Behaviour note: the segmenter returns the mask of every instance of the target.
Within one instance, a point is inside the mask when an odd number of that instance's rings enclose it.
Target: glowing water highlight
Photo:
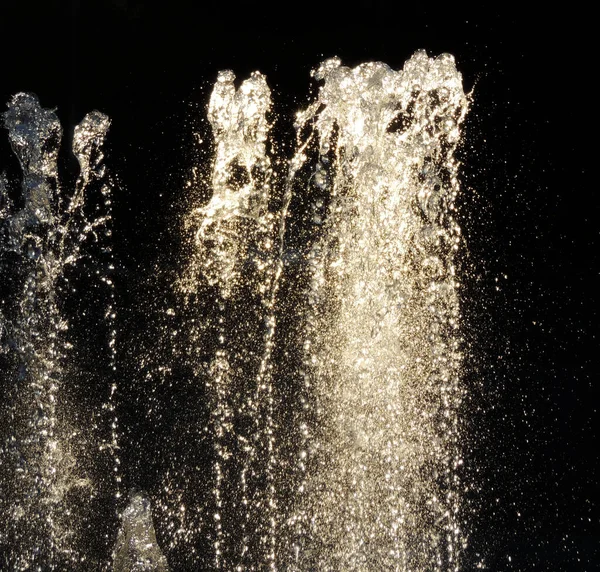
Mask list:
[[[278,142],[268,78],[257,72],[239,84],[231,71],[219,72],[206,110],[212,133],[211,160],[194,166],[207,190],[203,201],[184,196],[182,267],[173,288],[177,305],[155,309],[176,324],[163,332],[165,354],[139,357],[149,380],[158,379],[166,400],[170,392],[202,397],[186,400],[182,423],[163,436],[169,446],[152,490],[122,494],[119,446],[131,437],[120,430],[118,385],[117,315],[111,243],[112,184],[104,166],[101,148],[110,120],[94,111],[76,128],[73,149],[82,170],[72,192],[60,185],[57,164],[61,128],[54,112],[41,108],[34,95],[17,94],[3,120],[24,175],[16,204],[8,181],[0,182],[0,271],[5,279],[0,309],[1,369],[8,395],[2,414],[0,546],[13,569],[128,570],[344,570],[459,571],[466,540],[461,475],[461,405],[464,391],[461,381],[460,279],[454,268],[461,235],[454,216],[458,186],[455,152],[468,102],[452,57],[416,53],[398,72],[379,62],[347,68],[336,57],[325,61],[312,73],[318,85],[312,101],[295,115],[295,141]],[[85,359],[93,319],[102,330],[99,357]],[[102,510],[103,540],[91,547],[89,523],[98,521],[97,511]],[[97,359],[97,373],[84,372],[81,365]],[[94,400],[84,389],[94,386]]]

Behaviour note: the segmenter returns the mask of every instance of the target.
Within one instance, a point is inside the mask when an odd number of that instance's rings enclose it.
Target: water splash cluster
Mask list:
[[[458,284],[453,263],[460,232],[452,214],[458,189],[457,166],[453,156],[467,102],[451,56],[431,59],[421,52],[412,57],[399,73],[382,64],[365,64],[349,70],[336,59],[325,61],[314,75],[324,82],[316,102],[298,116],[297,130],[317,139],[311,165],[315,222],[322,228],[307,257],[311,276],[304,345],[304,374],[313,413],[305,422],[306,446],[299,454],[305,475],[298,490],[298,508],[291,520],[296,529],[297,569],[348,570],[398,569],[403,570],[456,570],[465,540],[461,530],[459,467],[461,463],[459,413],[461,401]]]
[[[467,102],[452,57],[431,58],[419,51],[398,73],[378,62],[347,69],[336,57],[323,63],[313,75],[322,85],[315,101],[296,117],[296,149],[284,172],[273,173],[265,147],[268,136],[269,92],[263,77],[256,74],[235,90],[231,72],[219,75],[208,110],[216,147],[211,178],[212,198],[186,219],[195,239],[184,289],[202,284],[217,286],[218,309],[212,322],[219,342],[201,375],[212,401],[211,431],[216,455],[213,477],[215,531],[214,566],[220,569],[251,569],[269,566],[292,570],[456,570],[466,540],[461,529],[460,440],[459,411],[461,402],[458,285],[453,263],[461,232],[452,215],[458,187],[455,151]],[[299,284],[301,344],[303,386],[294,416],[280,415],[273,405],[272,336],[284,305],[277,300],[279,279],[289,256],[285,223],[292,193],[300,194],[310,218],[304,241],[291,237],[301,248],[308,286]],[[275,368],[277,382],[283,387],[294,374]],[[243,328],[249,306],[253,306],[252,337]],[[260,538],[272,549],[251,548],[247,538]],[[255,469],[251,464],[262,447],[264,457]],[[249,484],[254,471],[263,477]]]
[[[81,166],[81,173],[70,196],[60,188],[58,174],[58,155],[62,131],[58,118],[52,110],[42,109],[35,95],[20,93],[13,97],[2,119],[23,174],[20,192],[13,200],[6,179],[0,188],[0,272],[3,296],[0,314],[2,390],[2,442],[0,446],[0,462],[3,468],[0,501],[5,516],[0,524],[0,542],[6,566],[16,570],[73,568],[86,561],[86,548],[82,546],[81,520],[91,508],[101,486],[94,482],[93,466],[98,460],[84,458],[90,432],[98,431],[96,437],[115,447],[116,431],[108,438],[92,418],[91,429],[81,422],[88,415],[74,403],[74,373],[70,368],[76,336],[71,330],[65,305],[77,297],[78,274],[85,268],[86,260],[104,250],[106,262],[110,264],[111,253],[105,235],[109,233],[111,189],[104,177],[101,145],[109,126],[109,118],[97,112],[89,113],[75,130],[73,150]],[[100,277],[106,285],[102,295],[110,300],[103,325],[111,334],[109,363],[114,367],[114,331],[111,327],[114,297],[107,270]],[[95,214],[88,212],[89,195],[92,191],[100,194]]]
[[[312,76],[320,84],[312,103],[295,115],[295,145],[278,144],[273,133],[278,123],[266,78],[257,71],[238,85],[232,71],[219,72],[207,109],[212,136],[212,159],[194,168],[203,174],[206,191],[203,201],[189,197],[183,222],[184,248],[171,302],[155,309],[166,321],[155,353],[138,357],[146,406],[143,412],[162,447],[148,493],[133,491],[121,517],[120,531],[109,522],[112,559],[97,560],[97,570],[341,570],[458,571],[465,543],[461,474],[461,340],[458,278],[453,265],[461,235],[454,216],[458,186],[455,152],[468,102],[452,57],[416,53],[399,72],[377,62],[348,69],[336,57],[323,62]],[[4,122],[24,172],[20,203],[14,206],[7,185],[0,189],[0,271],[12,278],[1,305],[2,365],[14,387],[3,413],[2,463],[13,468],[1,477],[5,511],[14,511],[0,538],[17,570],[36,566],[90,570],[91,557],[74,536],[89,520],[80,510],[94,495],[101,470],[91,470],[77,442],[111,458],[113,504],[120,495],[119,443],[137,437],[121,435],[116,413],[119,405],[116,383],[116,306],[110,273],[84,263],[85,255],[110,261],[110,195],[99,150],[109,121],[99,113],[89,114],[76,131],[73,148],[82,170],[72,195],[59,188],[56,162],[61,128],[53,112],[41,109],[33,96],[19,94],[11,103]],[[86,375],[67,364],[83,337],[70,335],[75,319],[67,312],[76,297],[75,275],[98,275],[106,286],[104,322],[107,327],[103,406],[91,416],[96,431],[83,432],[81,403],[69,388]],[[88,190],[97,189],[105,200],[89,214]],[[73,487],[85,491],[75,499]]]
[[[274,298],[280,273],[276,243],[283,221],[283,210],[273,211],[270,206],[275,182],[271,159],[267,151],[271,95],[264,76],[256,72],[236,90],[233,72],[220,72],[210,100],[208,114],[214,138],[214,157],[210,175],[211,197],[207,205],[193,209],[185,224],[192,232],[190,261],[180,283],[181,290],[193,305],[191,294],[212,292],[210,310],[204,303],[195,307],[196,327],[190,339],[193,346],[212,346],[205,373],[194,364],[199,383],[205,383],[210,403],[210,432],[213,436],[214,457],[212,470],[214,503],[207,516],[213,521],[214,569],[247,569],[254,561],[275,563],[275,514],[273,417],[271,358],[275,332]]]

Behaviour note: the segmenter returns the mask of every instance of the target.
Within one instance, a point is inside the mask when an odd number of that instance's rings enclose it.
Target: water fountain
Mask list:
[[[73,193],[65,193],[59,184],[57,162],[62,128],[54,112],[42,108],[34,95],[15,94],[3,119],[23,172],[20,197],[13,202],[4,180],[0,189],[2,212],[0,267],[2,271],[2,304],[0,314],[3,401],[2,406],[2,518],[1,537],[6,569],[72,569],[80,564],[92,568],[100,566],[79,550],[80,545],[96,546],[95,532],[84,525],[94,512],[110,515],[115,509],[113,500],[118,493],[118,470],[113,484],[93,479],[103,465],[117,465],[117,432],[114,409],[115,369],[114,290],[109,274],[111,266],[110,224],[111,212],[111,190],[104,172],[101,144],[110,123],[107,117],[97,112],[89,113],[75,130],[73,150],[82,168]],[[95,356],[98,366],[104,366],[99,382],[91,372],[76,368],[79,352],[98,336],[104,339],[104,349]],[[85,315],[89,302],[102,308],[100,316],[91,311],[90,320],[82,327],[80,311]],[[90,398],[103,404],[103,408],[90,407]],[[94,208],[89,208],[91,195],[97,195]],[[82,328],[98,327],[93,335]],[[83,335],[89,340],[77,348]],[[106,525],[115,519],[107,516]]]
[[[347,69],[337,57],[323,62],[313,74],[320,87],[313,101],[295,116],[296,142],[291,153],[274,143],[271,93],[265,77],[257,72],[237,86],[232,71],[219,73],[207,109],[214,143],[211,163],[198,167],[209,190],[208,199],[195,203],[191,197],[183,220],[184,262],[172,289],[177,303],[158,310],[170,320],[159,345],[170,350],[142,359],[156,411],[145,411],[168,446],[151,490],[122,493],[119,446],[133,437],[120,431],[117,410],[131,405],[119,402],[116,303],[111,268],[111,185],[102,160],[101,146],[109,120],[95,111],[77,128],[73,146],[82,170],[72,194],[59,186],[56,164],[60,126],[53,112],[41,108],[34,96],[18,94],[3,119],[23,171],[22,191],[16,202],[7,180],[0,189],[0,269],[6,279],[0,309],[3,387],[9,396],[2,411],[2,515],[0,543],[7,566],[17,569],[122,570],[459,570],[465,542],[461,473],[461,344],[458,281],[453,264],[461,234],[453,215],[458,186],[455,152],[467,103],[453,58],[417,52],[399,72],[377,62]],[[161,426],[160,408],[169,409],[169,395],[186,395],[177,423]],[[93,359],[95,371],[81,371]]]

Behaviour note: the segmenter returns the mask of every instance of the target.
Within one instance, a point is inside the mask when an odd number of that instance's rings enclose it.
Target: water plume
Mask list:
[[[1,511],[9,517],[0,524],[0,536],[5,564],[15,570],[44,569],[85,569],[94,565],[85,545],[86,533],[82,523],[96,507],[104,487],[109,485],[112,497],[115,484],[99,483],[96,469],[103,463],[114,464],[114,459],[86,457],[86,448],[96,439],[102,447],[106,439],[115,449],[116,431],[108,438],[98,422],[102,416],[98,411],[85,411],[77,401],[78,383],[71,367],[77,335],[71,329],[68,304],[77,298],[76,289],[81,283],[79,276],[96,247],[103,248],[110,265],[110,247],[105,244],[110,222],[110,189],[103,175],[101,144],[110,124],[108,118],[97,112],[90,113],[75,130],[73,149],[81,165],[81,173],[72,194],[65,193],[59,184],[58,157],[62,129],[54,111],[42,108],[34,94],[20,93],[12,98],[2,120],[23,173],[19,197],[12,201],[6,184],[2,187],[3,216],[0,222],[0,266],[3,295],[0,311],[3,384],[1,464],[9,468],[2,477]],[[103,316],[101,329],[111,333],[108,363],[114,366],[114,334],[109,303],[109,314]],[[106,287],[100,295],[115,301],[107,268],[100,277]],[[89,193],[100,192],[101,202],[93,216],[88,211]]]
[[[323,83],[316,101],[298,116],[297,129],[316,142],[310,167],[314,201],[314,222],[321,230],[307,257],[311,275],[304,345],[304,378],[312,412],[300,429],[305,432],[305,445],[298,461],[305,474],[298,490],[298,509],[290,519],[295,534],[296,562],[293,569],[350,570],[456,570],[465,539],[461,531],[460,498],[460,345],[458,283],[453,262],[461,234],[452,214],[458,189],[457,164],[453,156],[467,102],[451,56],[431,59],[419,51],[397,73],[377,62],[346,69],[337,58],[324,62],[313,75]]]
[[[166,286],[160,262],[153,269],[153,316],[160,316],[143,353],[128,349],[129,369],[141,379],[118,393],[117,302],[113,277],[111,182],[103,164],[102,145],[110,120],[99,112],[90,113],[75,130],[73,148],[81,171],[72,193],[59,183],[58,156],[61,128],[55,112],[41,108],[34,95],[17,94],[2,118],[24,174],[19,194],[5,175],[0,180],[0,286],[0,370],[6,373],[6,403],[2,405],[0,506],[8,518],[0,524],[1,553],[13,569],[90,570],[338,570],[459,571],[466,540],[462,475],[462,350],[459,279],[454,262],[462,239],[455,215],[459,183],[455,153],[468,103],[452,56],[432,58],[420,50],[398,72],[377,61],[347,68],[337,57],[326,60],[312,73],[317,86],[310,102],[293,116],[294,141],[284,141],[288,118],[275,114],[268,78],[256,71],[239,83],[232,71],[219,72],[206,110],[211,133],[210,160],[198,161],[185,188],[193,190],[200,179],[207,192],[182,195],[181,240],[174,280]],[[148,435],[120,426],[119,408],[144,421]],[[127,501],[121,500],[122,479],[134,487]],[[102,539],[90,548],[91,530],[103,530]],[[120,448],[125,441],[129,452],[122,469]],[[139,445],[155,439],[154,454]]]

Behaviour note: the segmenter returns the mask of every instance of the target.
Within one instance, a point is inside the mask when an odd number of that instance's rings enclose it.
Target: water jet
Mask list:
[[[71,193],[59,184],[57,161],[60,127],[55,115],[27,94],[15,95],[3,120],[23,172],[20,195],[0,187],[0,269],[4,283],[0,311],[3,385],[10,396],[2,410],[2,502],[9,519],[0,526],[2,553],[13,569],[224,570],[459,570],[466,541],[462,501],[461,406],[463,398],[459,287],[454,261],[461,239],[454,213],[459,188],[455,152],[468,102],[452,56],[429,57],[423,51],[415,53],[398,72],[379,62],[348,68],[337,57],[326,60],[312,73],[319,86],[312,101],[295,115],[293,149],[287,156],[273,142],[273,105],[267,78],[257,72],[238,84],[232,71],[219,72],[207,110],[213,139],[211,161],[198,166],[211,193],[200,204],[184,195],[182,268],[171,287],[174,304],[156,310],[170,320],[159,345],[169,351],[138,357],[154,407],[137,413],[158,420],[154,431],[167,446],[150,490],[122,495],[121,448],[135,448],[135,435],[122,431],[118,411],[140,404],[123,401],[119,378],[118,321],[111,249],[111,195],[118,192],[105,169],[101,147],[109,120],[97,111],[85,118],[73,140],[82,171]],[[179,394],[178,417],[167,426],[158,410],[168,411],[173,394]],[[103,533],[95,553],[85,541],[99,521]],[[92,351],[89,335],[102,342]]]

